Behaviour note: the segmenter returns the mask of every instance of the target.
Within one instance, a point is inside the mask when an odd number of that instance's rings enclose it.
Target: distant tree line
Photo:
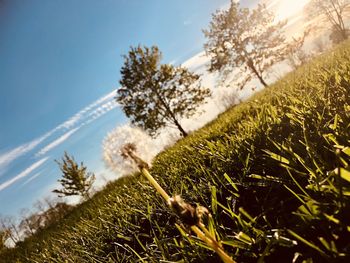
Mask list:
[[[17,219],[13,217],[9,216],[0,216],[0,250],[5,249],[9,246],[16,244],[22,241],[27,237],[31,236],[39,231],[43,231],[49,226],[58,221],[66,215],[73,207],[72,206],[60,201],[59,199],[55,199],[47,197],[41,201],[37,201],[34,205],[34,209],[31,211],[28,209],[23,209],[20,214],[20,218]]]
[[[87,172],[87,167],[82,163],[79,165],[74,159],[71,155],[70,157],[66,151],[61,161],[56,161],[62,173],[62,179],[58,180],[63,188],[53,190],[54,193],[58,194],[58,197],[54,199],[48,197],[43,199],[42,201],[37,201],[34,205],[34,210],[24,209],[21,211],[19,220],[10,216],[0,216],[0,249],[6,249],[7,245],[16,244],[22,241],[27,237],[33,235],[39,231],[43,231],[49,226],[61,220],[73,207],[64,202],[61,197],[71,196],[76,195],[80,196],[85,200],[89,199],[92,186],[96,176],[93,173]]]

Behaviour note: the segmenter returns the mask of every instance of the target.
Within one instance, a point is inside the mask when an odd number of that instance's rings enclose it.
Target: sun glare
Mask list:
[[[276,4],[276,16],[278,20],[282,20],[294,17],[301,13],[304,7],[310,0],[278,0]]]

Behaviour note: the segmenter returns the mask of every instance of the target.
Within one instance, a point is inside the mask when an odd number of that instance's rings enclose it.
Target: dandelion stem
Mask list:
[[[154,187],[160,195],[164,198],[167,203],[170,198],[170,197],[165,191],[158,183],[149,172],[147,169],[143,168],[141,171],[142,173]]]
[[[215,237],[213,237],[206,227],[200,222],[197,226],[195,225],[191,226],[191,230],[204,242],[216,252],[220,257],[224,263],[235,263],[232,258],[228,255],[226,253],[222,248],[220,244],[220,243],[217,242]],[[170,197],[149,172],[145,167],[141,171],[142,173],[155,188],[160,195],[167,201],[171,198]],[[204,232],[204,234],[198,227],[198,225]]]
[[[205,226],[203,223],[199,222],[198,225],[203,232],[204,232],[206,236],[210,237],[214,242],[217,242],[215,235],[212,235],[209,231]]]
[[[215,235],[213,236],[208,230],[203,223],[199,221],[194,225],[191,226],[191,229],[197,236],[199,238],[215,251],[220,257],[224,263],[235,263],[235,261],[228,255],[226,253],[219,242],[216,239]],[[126,144],[122,150],[122,156],[126,158],[126,157],[130,157],[138,166],[141,172],[147,179],[156,190],[165,200],[169,204],[170,197],[162,187],[158,183],[155,179],[150,173],[147,168],[148,167],[147,163],[140,158],[134,154],[135,146],[132,144]]]
[[[225,263],[236,263],[230,256],[226,254],[226,253],[220,246],[217,242],[212,240],[212,238],[208,238],[198,227],[194,225],[195,226],[191,226],[191,230],[204,242],[210,247],[220,256],[221,260]]]

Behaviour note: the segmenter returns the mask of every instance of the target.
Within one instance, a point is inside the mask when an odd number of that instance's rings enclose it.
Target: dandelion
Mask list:
[[[133,149],[133,152],[142,158],[145,162],[150,163],[153,158],[159,151],[163,149],[164,145],[162,142],[151,138],[151,137],[140,128],[134,127],[129,124],[127,124],[118,127],[109,133],[104,140],[102,145],[103,151],[103,159],[107,167],[108,167],[118,174],[121,175],[126,175],[135,172],[138,168],[136,164],[132,159],[128,158],[125,159],[121,152],[122,145],[131,144],[137,145],[137,149]],[[154,145],[158,145],[158,147],[154,147]]]

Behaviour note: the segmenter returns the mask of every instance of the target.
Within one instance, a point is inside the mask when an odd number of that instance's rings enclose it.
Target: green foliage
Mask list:
[[[225,78],[234,71],[238,71],[232,79],[236,82],[241,89],[256,76],[264,87],[268,86],[265,80],[269,69],[273,65],[285,59],[288,54],[294,49],[293,45],[299,45],[298,41],[288,44],[285,39],[283,31],[286,25],[286,21],[275,23],[273,14],[267,9],[265,5],[258,5],[257,9],[251,10],[248,8],[240,8],[239,3],[232,0],[229,10],[218,10],[213,16],[208,30],[203,30],[208,42],[204,46],[207,54],[211,59],[210,72],[219,71]]]
[[[91,173],[87,172],[87,167],[81,163],[79,168],[79,164],[75,161],[73,157],[71,157],[65,152],[63,159],[62,157],[62,162],[57,162],[62,173],[62,179],[58,180],[61,184],[63,188],[59,189],[53,190],[53,192],[59,194],[60,197],[66,196],[79,195],[85,198],[89,198],[89,192],[95,179],[95,175]]]
[[[205,224],[237,262],[348,262],[350,257],[350,166],[350,44],[346,43],[337,49],[290,74],[274,85],[226,112],[202,129],[185,138],[156,157],[151,170],[152,174],[167,192],[181,195],[187,201],[208,207],[212,215]],[[73,211],[60,223],[40,235],[35,235],[7,254],[1,254],[0,258],[8,258],[8,262],[48,262],[220,262],[219,257],[197,238],[188,234],[177,222],[177,218],[151,186],[137,174],[132,177],[125,177],[109,185],[102,191]]]
[[[127,56],[124,56],[124,64],[121,70],[122,78],[120,82],[122,86],[119,90],[116,98],[117,102],[123,106],[123,110],[133,123],[149,132],[152,136],[157,135],[159,129],[166,126],[173,126],[179,130],[184,137],[188,134],[179,123],[179,118],[184,117],[190,117],[195,113],[198,106],[203,103],[210,94],[209,89],[200,87],[199,76],[190,72],[185,68],[164,64],[160,64],[161,54],[157,46],[149,47],[131,47]]]

